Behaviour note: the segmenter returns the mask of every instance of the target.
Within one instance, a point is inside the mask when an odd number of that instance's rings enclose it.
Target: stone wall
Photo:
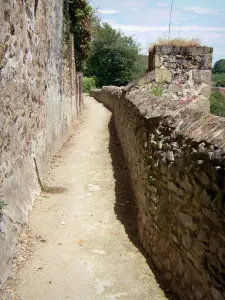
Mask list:
[[[136,198],[138,227],[140,239],[144,248],[152,261],[164,278],[171,289],[179,295],[180,299],[211,299],[220,300],[225,299],[225,169],[225,119],[192,109],[191,104],[184,106],[152,96],[147,92],[136,88],[126,93],[121,88],[105,87],[101,90],[94,90],[90,92],[95,99],[104,104],[113,111],[117,131],[127,161]]]
[[[28,219],[28,214],[31,209],[34,198],[40,191],[35,170],[33,157],[35,157],[42,179],[45,175],[50,158],[61,146],[67,137],[76,116],[76,83],[75,66],[72,43],[63,49],[62,33],[63,19],[62,9],[64,0],[41,0],[37,1],[31,0],[0,0],[0,129],[0,200],[7,204],[0,213],[0,282],[4,281],[10,273],[11,262],[16,252],[18,235]]]
[[[210,112],[210,107],[209,98],[211,91],[211,79],[212,57],[213,48],[207,47],[188,47],[166,46],[156,46],[149,52],[149,71],[145,77],[139,79],[135,83],[141,86],[147,84],[146,88],[148,92],[161,97],[165,99],[165,101],[170,100],[178,101],[181,105],[188,105],[190,102],[196,108],[205,112]]]

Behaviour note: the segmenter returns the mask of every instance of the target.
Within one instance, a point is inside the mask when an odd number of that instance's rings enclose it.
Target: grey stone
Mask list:
[[[159,55],[156,54],[155,57],[155,66],[156,68],[160,68],[162,66],[162,62]]]
[[[158,144],[158,149],[160,149],[161,151],[162,147],[162,141],[159,141]]]
[[[168,69],[164,68],[157,68],[156,70],[156,74],[155,81],[158,83],[170,83],[172,80],[172,74]]]
[[[200,181],[202,185],[207,186],[210,184],[210,180],[206,173],[203,171],[197,171],[195,174],[196,178]]]
[[[175,160],[174,155],[172,151],[168,151],[167,154],[167,156],[166,156],[168,160],[169,161],[173,162]]]
[[[192,238],[191,238],[189,230],[185,230],[183,231],[182,232],[181,238],[182,240],[182,245],[186,250],[190,249],[192,242]]]
[[[178,195],[182,195],[180,196],[184,195],[184,192],[181,188],[171,181],[168,180],[167,186],[168,184],[168,189],[172,191],[176,194]]]
[[[211,82],[211,71],[209,70],[193,70],[192,73],[193,79],[195,83],[200,84],[204,83],[206,84],[210,84]]]
[[[211,289],[211,293],[213,297],[213,299],[218,300],[224,300],[224,298],[222,294],[222,291],[220,291],[214,287],[212,285]]]
[[[172,69],[176,69],[177,66],[176,63],[170,62],[166,62],[165,65],[167,68]]]
[[[181,212],[180,211],[178,215],[180,220],[184,226],[188,229],[192,231],[196,231],[198,227],[197,226],[193,221],[193,218],[185,213]]]
[[[170,84],[169,87],[168,91],[171,93],[181,93],[182,91],[182,87],[177,84]]]
[[[191,185],[189,180],[187,176],[184,176],[183,178],[179,180],[179,183],[180,187],[189,192],[193,191],[193,186]]]
[[[211,199],[204,189],[203,188],[201,192],[198,200],[199,202],[200,203],[205,206],[208,207],[211,203]]]
[[[178,148],[178,143],[177,142],[173,142],[172,144],[171,142],[171,146],[176,149]]]

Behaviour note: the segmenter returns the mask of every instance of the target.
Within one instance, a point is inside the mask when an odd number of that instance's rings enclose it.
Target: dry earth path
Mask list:
[[[166,299],[138,246],[135,218],[133,207],[133,198],[129,183],[129,178],[119,143],[115,132],[111,114],[107,109],[90,97],[85,97],[86,107],[83,120],[78,129],[60,152],[49,180],[50,185],[60,186],[68,190],[62,194],[43,194],[36,200],[34,209],[30,217],[29,225],[30,231],[42,238],[35,250],[11,283],[18,299],[29,300],[118,300],[159,300]]]

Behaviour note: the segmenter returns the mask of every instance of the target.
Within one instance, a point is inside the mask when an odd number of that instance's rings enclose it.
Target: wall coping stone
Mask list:
[[[163,55],[168,55],[172,54],[181,55],[189,54],[194,56],[208,54],[212,54],[213,52],[213,48],[211,47],[201,46],[195,47],[191,47],[173,46],[157,45],[155,46],[154,46],[153,50],[150,50],[150,54],[152,52],[155,54],[159,53]]]

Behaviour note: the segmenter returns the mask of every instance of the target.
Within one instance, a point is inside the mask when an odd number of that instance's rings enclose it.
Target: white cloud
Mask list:
[[[109,10],[99,9],[99,11],[98,9],[99,13],[104,14],[117,14],[120,12],[116,10],[113,10],[115,9]]]
[[[219,15],[220,13],[216,11],[210,9],[199,7],[188,7],[184,9],[190,11],[191,11],[197,14],[204,15],[206,14]]]
[[[158,1],[157,6],[162,7],[167,7],[168,5],[168,4],[161,2],[159,2]]]
[[[156,32],[154,31],[163,32],[167,32],[168,30],[168,26],[145,26],[131,25],[117,24],[113,22],[110,22],[111,26],[112,26],[116,29],[120,29],[121,31],[128,32],[140,32],[144,33],[145,32]],[[225,32],[225,27],[205,27],[193,25],[191,26],[182,26],[182,28],[179,26],[172,26],[171,29],[173,31],[180,31],[181,28],[183,33],[183,31],[190,32]]]
[[[148,12],[154,14],[165,14],[169,15],[170,11],[170,9],[164,8],[152,8],[154,9],[149,9]]]
[[[126,7],[133,8],[141,7],[149,3],[146,1],[128,1],[126,2],[122,2],[122,5]]]
[[[134,12],[138,12],[138,8],[134,7],[131,7],[127,9],[129,9],[129,10]]]

